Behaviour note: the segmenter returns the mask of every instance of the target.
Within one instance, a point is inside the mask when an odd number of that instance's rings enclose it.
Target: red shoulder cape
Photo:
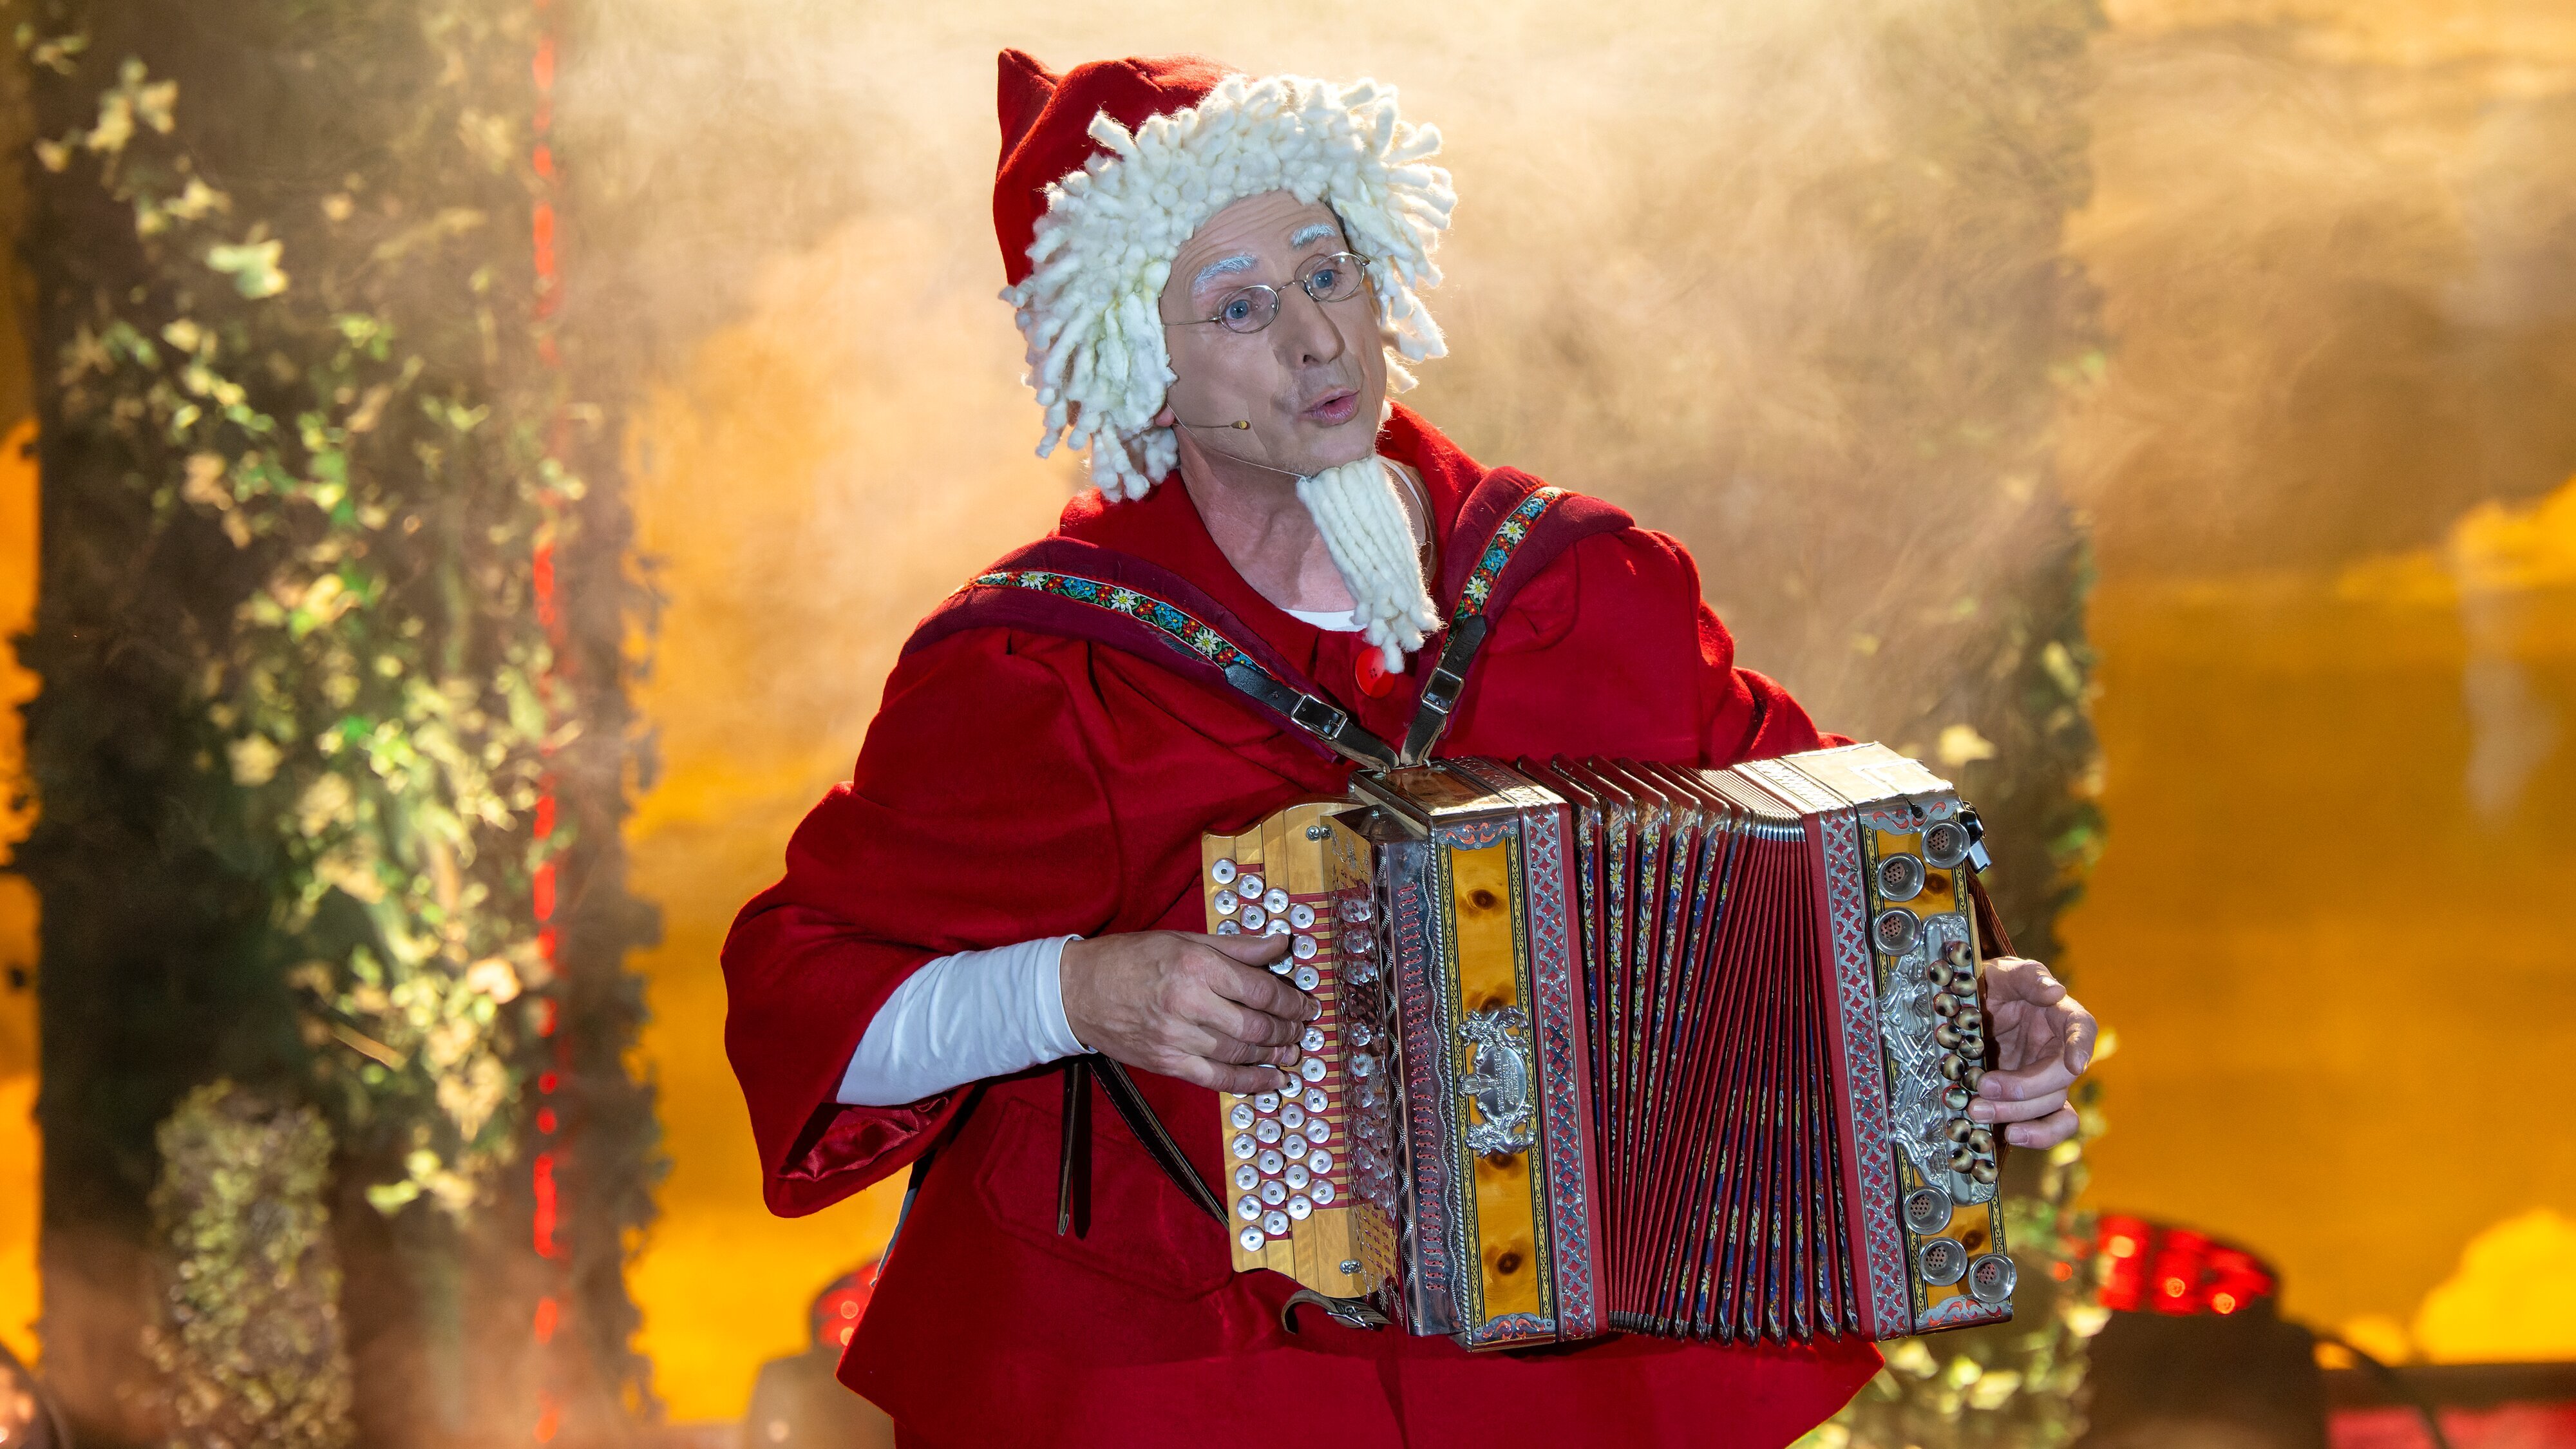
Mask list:
[[[1058,1078],[1044,1071],[995,1082],[927,1178],[841,1373],[924,1445],[1191,1445],[1273,1423],[1287,1404],[1339,1444],[1490,1445],[1497,1435],[1565,1444],[1782,1445],[1838,1408],[1879,1364],[1868,1344],[1718,1349],[1631,1338],[1533,1355],[1470,1356],[1444,1339],[1350,1331],[1306,1315],[1303,1335],[1283,1334],[1275,1310],[1292,1286],[1272,1274],[1232,1274],[1223,1232],[1170,1185],[1103,1103],[1095,1103],[1091,1231],[1081,1240],[1054,1234]],[[947,633],[904,653],[847,784],[828,793],[792,837],[783,878],[743,908],[724,947],[727,1048],[750,1107],[770,1207],[789,1216],[814,1211],[909,1165],[952,1119],[963,1091],[898,1108],[841,1108],[831,1100],[866,1025],[898,983],[932,957],[1056,934],[1201,928],[1195,878],[1201,832],[1238,829],[1297,797],[1341,792],[1349,770],[1221,685],[1186,678],[1153,657],[1037,629],[980,626]],[[1773,681],[1734,666],[1732,639],[1700,599],[1696,564],[1671,538],[1629,524],[1585,536],[1529,578],[1494,621],[1442,753],[1616,755],[1722,764],[1816,747],[1821,736]],[[1402,738],[1420,669],[1379,700],[1356,689],[1357,637],[1317,630],[1276,609],[1235,575],[1176,482],[1136,503],[1111,504],[1088,492],[1066,508],[1057,534],[1118,550],[1188,579],[1322,693],[1385,739]],[[1535,480],[1485,470],[1408,410],[1397,408],[1379,448],[1419,470],[1431,495],[1445,608],[1454,601],[1469,550]],[[1188,1084],[1139,1072],[1137,1081],[1211,1181],[1221,1169],[1212,1095]]]

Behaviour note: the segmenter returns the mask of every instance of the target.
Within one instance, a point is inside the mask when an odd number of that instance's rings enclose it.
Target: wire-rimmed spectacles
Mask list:
[[[1299,267],[1295,283],[1319,304],[1339,302],[1355,297],[1366,283],[1366,269],[1372,259],[1361,254],[1345,251],[1314,257]],[[1228,294],[1211,317],[1166,323],[1171,326],[1215,324],[1237,334],[1257,333],[1270,325],[1279,314],[1281,290],[1266,284],[1251,284]]]

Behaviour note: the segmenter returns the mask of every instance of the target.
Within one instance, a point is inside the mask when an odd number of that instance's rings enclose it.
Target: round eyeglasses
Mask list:
[[[1299,267],[1295,283],[1318,304],[1340,302],[1355,297],[1366,283],[1366,270],[1371,258],[1345,250],[1311,259]],[[1266,284],[1252,284],[1230,293],[1219,305],[1215,316],[1164,324],[1170,326],[1215,324],[1237,334],[1257,333],[1269,326],[1277,317],[1281,302],[1280,290]]]

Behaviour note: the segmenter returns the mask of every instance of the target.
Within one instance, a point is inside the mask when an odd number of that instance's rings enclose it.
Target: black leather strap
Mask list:
[[[1089,1211],[1090,1151],[1089,1100],[1090,1058],[1078,1056],[1068,1060],[1063,1086],[1057,1236],[1087,1237]]]
[[[1229,1222],[1223,1204],[1184,1153],[1120,1063],[1096,1054],[1088,1059],[1113,1107],[1171,1181],[1189,1198],[1222,1226]]]
[[[1398,759],[1394,750],[1345,711],[1317,697],[1299,692],[1247,660],[1239,659],[1224,670],[1224,676],[1230,685],[1363,768],[1381,771],[1395,767]]]
[[[1424,763],[1447,727],[1477,653],[1488,634],[1490,625],[1482,612],[1465,615],[1454,624],[1436,665],[1425,679],[1399,761],[1407,767]]]

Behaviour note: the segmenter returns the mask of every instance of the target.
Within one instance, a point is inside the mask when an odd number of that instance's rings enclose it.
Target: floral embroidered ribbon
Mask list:
[[[1214,627],[1172,603],[1129,587],[1062,571],[1002,569],[979,575],[967,587],[1014,588],[1046,594],[1120,615],[1147,626],[1163,643],[1218,668],[1229,684],[1343,756],[1368,769],[1384,770],[1396,764],[1395,751],[1342,709],[1287,685]]]

